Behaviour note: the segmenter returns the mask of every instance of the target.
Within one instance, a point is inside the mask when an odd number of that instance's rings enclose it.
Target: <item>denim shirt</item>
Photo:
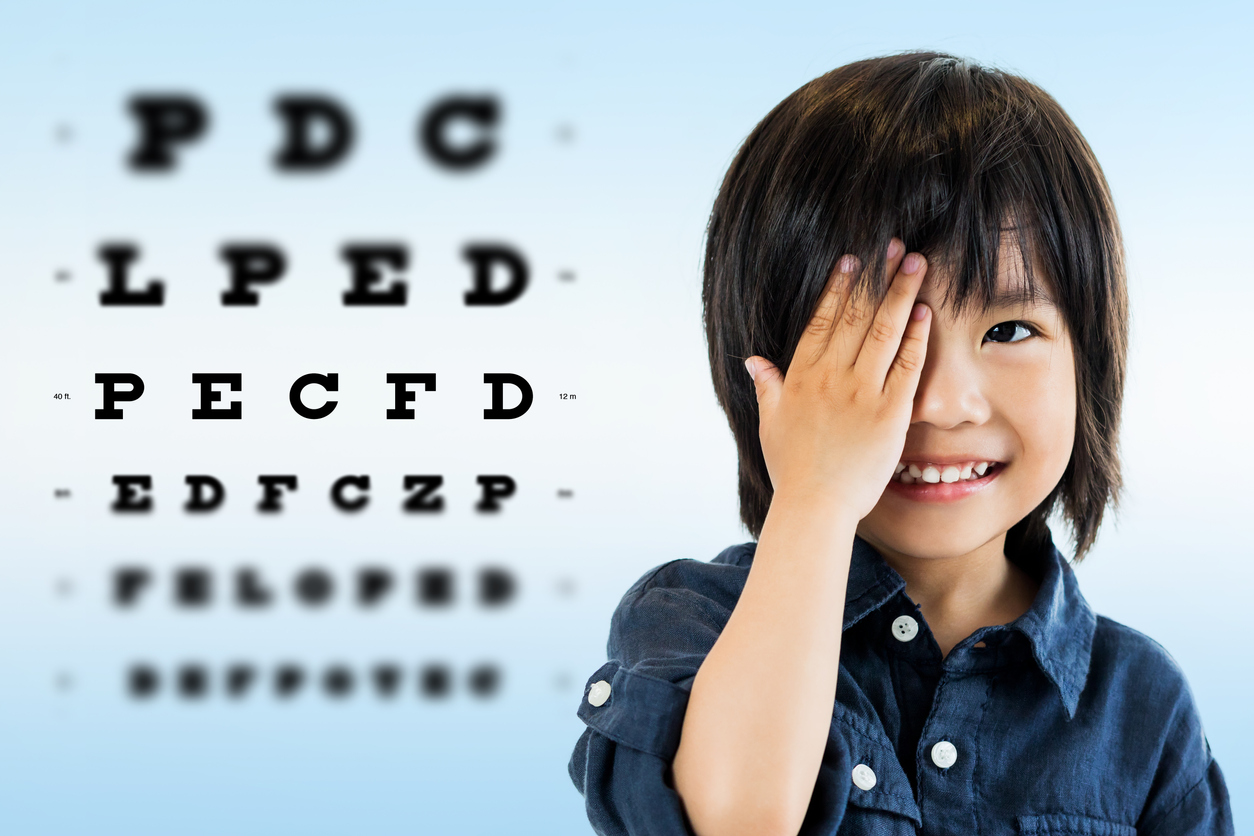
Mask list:
[[[1093,613],[1079,590],[1076,577],[1050,538],[1038,553],[1007,555],[1041,584],[1031,608],[1011,624],[980,628],[943,656],[919,608],[905,593],[905,580],[863,539],[855,536],[845,605],[838,681],[829,733],[801,834],[981,834],[1086,834],[1090,836],[1174,836],[1234,833],[1230,803],[1222,774],[1209,749],[1192,694],[1180,668],[1160,645],[1137,631]],[[726,623],[743,589],[757,546],[751,541],[725,549],[710,562],[679,558],[651,569],[626,592],[611,619],[606,662],[589,677],[577,713],[586,725],[567,764],[570,777],[584,798],[588,818],[598,834],[693,834],[670,775],[691,687],[699,667]]]

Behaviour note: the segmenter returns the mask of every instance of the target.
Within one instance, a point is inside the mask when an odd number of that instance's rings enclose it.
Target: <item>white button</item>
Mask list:
[[[931,752],[931,756],[935,765],[943,769],[947,769],[955,763],[957,758],[957,751],[955,746],[948,741],[940,741],[933,746]]]
[[[859,764],[853,768],[852,773],[853,784],[862,790],[870,790],[876,785],[876,777],[872,769],[865,764]]]
[[[587,698],[589,703],[595,707],[599,707],[607,701],[611,692],[611,685],[607,682],[602,680],[595,683],[590,687]]]
[[[917,635],[918,629],[918,624],[915,619],[907,615],[902,615],[895,619],[892,625],[892,633],[895,638],[902,642],[907,642],[913,639]]]

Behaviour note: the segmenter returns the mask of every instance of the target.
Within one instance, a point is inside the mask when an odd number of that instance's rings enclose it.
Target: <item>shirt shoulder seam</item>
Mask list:
[[[1176,802],[1158,816],[1158,820],[1146,830],[1146,836],[1151,836],[1159,827],[1165,821],[1198,789],[1207,781],[1211,766],[1214,760],[1213,756],[1208,759],[1202,777],[1187,789]]]
[[[1100,627],[1103,621],[1110,631],[1122,634],[1143,643],[1145,648],[1158,656],[1160,661],[1165,662],[1169,668],[1187,683],[1187,678],[1179,662],[1164,645],[1146,633],[1142,631],[1104,615],[1096,615],[1097,621]]]
[[[666,595],[691,606],[695,605],[710,622],[712,626],[717,627],[720,632],[723,628],[713,614],[709,612],[706,602],[723,609],[721,605],[701,593],[686,587],[679,589],[668,587],[658,586],[652,587],[649,591]],[[688,591],[693,593],[699,600],[694,600],[682,594],[681,591]]]
[[[698,560],[694,558],[686,557],[676,558],[658,565],[646,572],[632,587],[638,587],[640,595],[649,589],[654,588],[658,574],[664,569],[675,564],[686,562],[703,566],[733,566],[737,568],[744,568],[741,564],[745,544],[738,544],[727,548],[710,560]],[[734,562],[727,561],[719,562],[718,558],[727,553],[737,550],[738,556]]]
[[[655,588],[666,589],[657,585],[657,575],[664,569],[672,565],[693,558],[676,558],[658,565],[647,571],[638,579],[634,582],[624,595],[619,605],[620,609],[624,604],[633,603],[650,590]]]

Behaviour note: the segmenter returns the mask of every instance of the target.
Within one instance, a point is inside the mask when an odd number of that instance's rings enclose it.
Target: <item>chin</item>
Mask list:
[[[882,535],[875,525],[865,525],[865,521],[858,529],[858,534],[877,548],[881,546],[900,554],[919,559],[941,559],[957,557],[972,553],[1003,532],[990,531],[986,533],[973,532],[970,524],[956,525],[952,531],[938,530],[934,527],[906,524],[894,528],[888,533]]]

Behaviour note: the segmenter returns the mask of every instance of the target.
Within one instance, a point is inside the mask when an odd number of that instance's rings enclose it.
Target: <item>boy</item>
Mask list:
[[[598,833],[795,834],[1231,834],[1229,798],[1183,674],[1162,648],[1141,634],[1091,612],[1045,521],[1060,502],[1083,560],[1121,486],[1117,441],[1127,353],[1127,302],[1121,237],[1108,186],[1086,142],[1055,100],[1025,80],[943,54],[909,53],[851,63],[807,84],[780,103],[751,133],[728,171],[710,217],[705,264],[705,319],[714,384],[740,449],[741,519],[757,540],[726,549],[709,563],[684,558],[655,567],[628,590],[611,621],[607,663],[590,677],[578,714],[587,724],[568,766]]]

